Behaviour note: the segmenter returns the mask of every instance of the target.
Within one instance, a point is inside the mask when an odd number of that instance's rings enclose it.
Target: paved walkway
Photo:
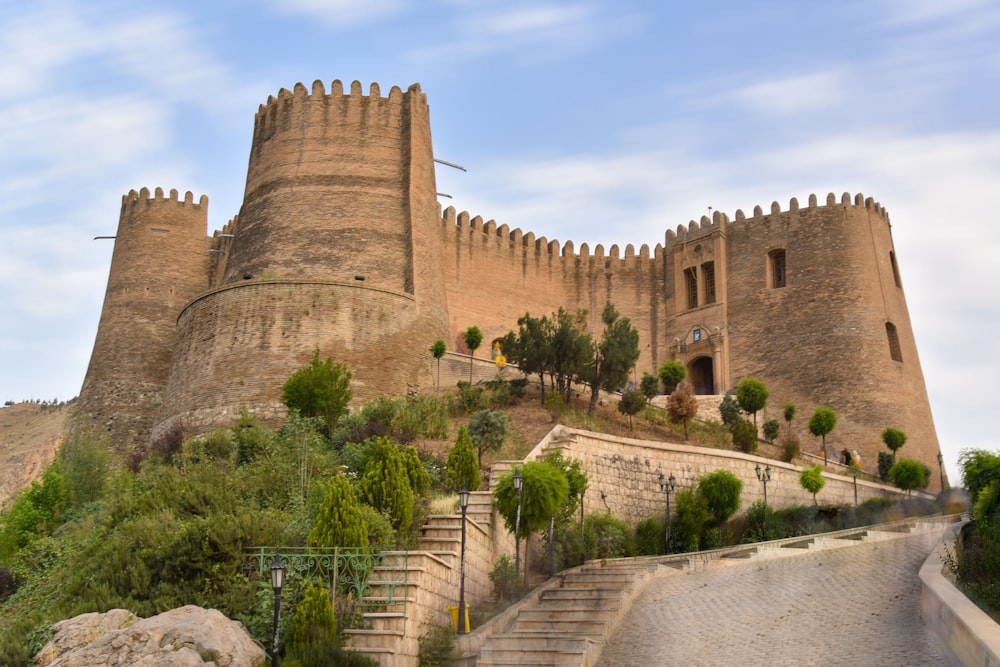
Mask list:
[[[776,559],[744,562],[699,573],[664,577],[654,580],[640,595],[604,647],[598,667],[729,665],[820,665],[935,666],[947,663],[924,631],[919,614],[919,568],[942,538],[944,528],[933,531]]]

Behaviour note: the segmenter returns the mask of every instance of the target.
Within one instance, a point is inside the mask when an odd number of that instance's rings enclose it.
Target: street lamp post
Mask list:
[[[516,496],[517,507],[516,509],[515,532],[515,565],[517,573],[520,574],[519,528],[521,511],[521,500],[523,485],[523,479],[518,470],[514,470],[513,483]]]
[[[272,667],[278,667],[279,663],[278,653],[279,639],[279,621],[281,592],[286,571],[286,569],[279,552],[276,556],[270,568],[271,581],[274,594],[274,612],[273,631],[272,654]]]
[[[464,485],[462,489],[459,493],[460,505],[462,513],[461,538],[460,573],[460,588],[458,618],[458,635],[465,635],[467,630],[466,623],[465,586],[466,539],[466,517],[470,494]]]
[[[666,516],[665,539],[665,553],[669,553],[669,542],[671,522],[670,509],[670,494],[676,489],[676,479],[672,473],[666,479],[661,471],[658,479],[661,490],[666,493]]]
[[[767,485],[771,478],[771,469],[769,464],[762,470],[758,462],[755,468],[755,470],[758,480],[762,482],[763,486],[764,500],[764,507],[767,508]]]

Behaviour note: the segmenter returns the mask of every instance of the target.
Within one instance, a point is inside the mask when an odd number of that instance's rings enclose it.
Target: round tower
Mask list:
[[[244,404],[272,419],[281,417],[280,386],[295,370],[307,364],[315,349],[350,368],[356,403],[381,395],[403,395],[432,382],[426,348],[448,331],[439,211],[437,203],[428,106],[418,84],[404,92],[395,86],[385,98],[374,83],[366,96],[356,81],[347,95],[335,80],[328,95],[318,80],[308,92],[302,83],[271,98],[256,114],[244,202],[220,250],[224,252],[219,285],[186,306],[178,319],[178,340],[168,385],[154,431],[163,432],[177,422],[197,431],[231,423]]]
[[[177,316],[184,305],[207,288],[211,257],[207,250],[207,197],[202,196],[196,204],[188,191],[182,201],[173,189],[167,198],[159,187],[151,197],[147,188],[124,195],[106,292],[92,355],[80,395],[79,411],[110,432],[114,446],[123,447],[147,442],[156,405],[168,378]]]

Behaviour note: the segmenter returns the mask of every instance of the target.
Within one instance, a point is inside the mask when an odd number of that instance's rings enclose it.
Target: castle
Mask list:
[[[302,83],[271,98],[256,113],[244,199],[239,213],[221,230],[207,236],[207,197],[144,189],[124,195],[99,330],[80,397],[80,409],[109,430],[116,445],[140,444],[179,425],[196,432],[232,425],[243,405],[267,418],[281,417],[280,386],[318,350],[352,370],[355,401],[434,388],[429,346],[439,338],[456,348],[462,329],[477,324],[489,342],[516,328],[518,316],[587,308],[596,333],[602,307],[609,299],[640,331],[639,373],[672,358],[685,362],[697,394],[722,394],[748,375],[764,380],[770,389],[769,417],[777,417],[785,401],[797,404],[800,432],[817,404],[833,407],[840,421],[828,444],[859,450],[866,469],[873,469],[882,430],[891,425],[910,435],[905,454],[934,466],[938,443],[910,322],[886,211],[870,197],[843,195],[754,209],[751,218],[737,210],[733,219],[719,212],[668,231],[655,249],[562,243],[438,206],[428,103],[418,84],[383,96],[375,83],[366,95],[357,81],[347,91],[335,80],[328,93],[318,80],[309,91]]]

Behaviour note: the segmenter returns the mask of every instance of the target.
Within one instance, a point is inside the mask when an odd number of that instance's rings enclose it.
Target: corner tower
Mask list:
[[[176,190],[171,190],[168,198],[159,187],[151,196],[147,188],[123,196],[107,287],[93,352],[80,394],[79,412],[92,418],[97,426],[107,429],[117,447],[146,443],[155,406],[168,379],[177,316],[185,304],[206,289],[211,261],[206,233],[208,199],[204,195],[195,203],[189,191],[181,201]]]
[[[221,261],[217,286],[185,306],[177,321],[178,341],[154,434],[178,422],[196,431],[230,423],[242,405],[253,406],[268,420],[281,417],[280,386],[297,369],[307,364],[315,348],[352,370],[352,386],[357,403],[383,394],[404,395],[430,382],[430,366],[423,351],[448,331],[439,211],[437,203],[428,106],[418,84],[404,92],[395,86],[385,98],[374,83],[366,96],[356,81],[346,95],[340,82],[335,80],[328,95],[318,80],[309,92],[301,83],[270,98],[257,112],[243,206],[218,249]]]

